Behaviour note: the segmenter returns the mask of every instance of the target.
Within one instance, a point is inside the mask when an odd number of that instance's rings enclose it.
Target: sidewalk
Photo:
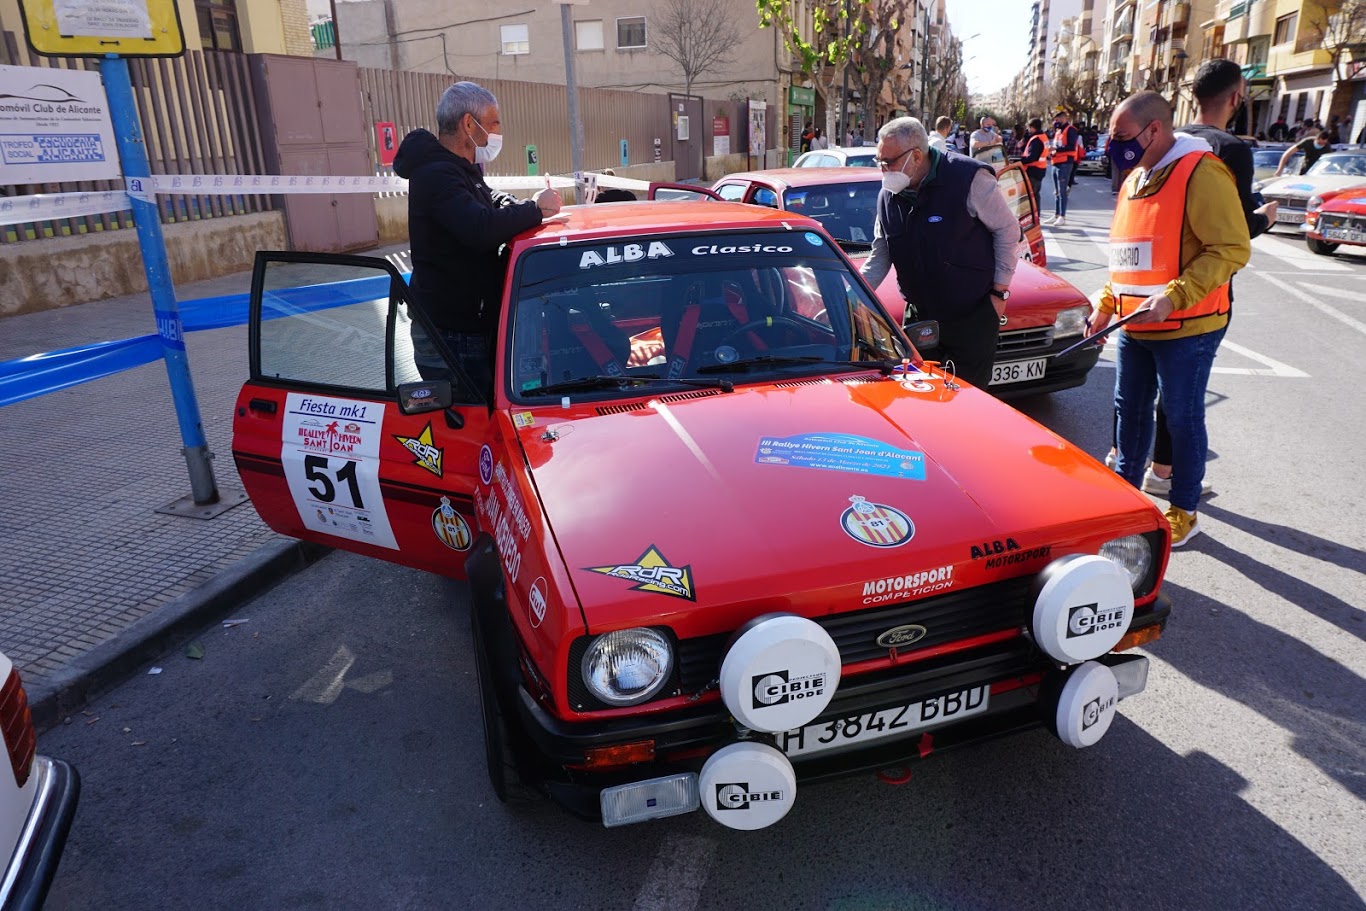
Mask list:
[[[38,717],[69,710],[71,699],[57,699],[79,673],[85,686],[100,687],[99,672],[126,673],[141,663],[135,643],[165,629],[167,612],[211,623],[204,606],[226,613],[232,609],[231,596],[245,597],[288,570],[280,560],[294,545],[266,528],[248,502],[209,520],[162,515],[153,511],[191,492],[165,366],[159,361],[0,409],[0,523],[0,649],[17,664]],[[145,293],[0,320],[0,361],[81,345],[155,332],[149,296]],[[242,490],[231,455],[232,408],[248,372],[246,326],[186,333],[189,362],[219,490]],[[179,300],[248,292],[251,274],[246,272],[176,288]],[[403,248],[385,248],[374,255],[396,254]]]

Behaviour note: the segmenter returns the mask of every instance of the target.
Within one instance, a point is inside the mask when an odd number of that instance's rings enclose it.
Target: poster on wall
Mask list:
[[[765,101],[757,101],[751,99],[748,104],[749,146],[749,155],[762,158],[767,147],[766,126],[766,113],[767,105]]]
[[[35,67],[0,66],[0,185],[8,185],[113,179],[121,177],[115,140],[104,90],[99,72]]]
[[[724,156],[730,154],[730,135],[729,120],[726,116],[717,116],[713,117],[713,156]]]

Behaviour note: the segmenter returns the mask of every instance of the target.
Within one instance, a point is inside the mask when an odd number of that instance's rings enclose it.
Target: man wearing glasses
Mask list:
[[[907,321],[930,318],[940,323],[940,346],[936,354],[945,363],[952,361],[955,374],[980,388],[989,385],[1000,326],[1016,264],[1020,226],[998,184],[993,167],[959,154],[930,148],[926,131],[919,119],[904,116],[890,121],[879,131],[876,158],[882,173],[872,251],[861,273],[876,288],[895,265],[899,288],[908,302]]]

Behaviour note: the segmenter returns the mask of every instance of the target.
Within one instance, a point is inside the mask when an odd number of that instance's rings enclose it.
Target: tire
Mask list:
[[[474,627],[474,646],[483,738],[485,746],[486,767],[492,789],[501,803],[516,806],[526,806],[541,802],[546,795],[526,772],[528,744],[524,735],[508,722],[508,717],[498,696],[476,623]]]
[[[1320,255],[1333,255],[1339,245],[1338,243],[1327,242],[1308,237],[1306,240],[1309,250],[1314,253]]]

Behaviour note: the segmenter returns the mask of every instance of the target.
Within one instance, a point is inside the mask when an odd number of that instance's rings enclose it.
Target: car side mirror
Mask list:
[[[420,414],[449,408],[453,400],[451,383],[447,380],[400,384],[397,388],[397,399],[400,412],[406,415]]]
[[[922,320],[904,324],[903,329],[917,349],[922,352],[936,348],[939,343],[939,323],[935,320]]]

